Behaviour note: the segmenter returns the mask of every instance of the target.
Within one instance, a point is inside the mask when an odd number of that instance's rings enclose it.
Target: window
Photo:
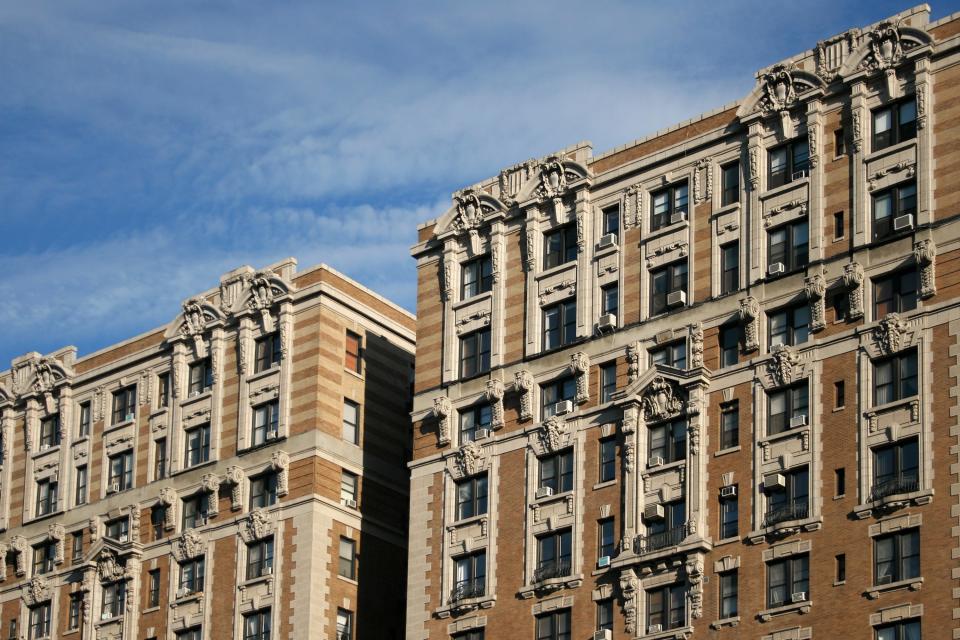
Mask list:
[[[160,504],[156,504],[151,510],[151,524],[153,536],[153,540],[157,541],[163,538],[166,521],[166,505]]]
[[[457,519],[462,520],[487,513],[488,480],[487,475],[483,475],[465,479],[456,483],[457,497]]]
[[[136,386],[135,385],[119,390],[113,394],[112,407],[112,424],[118,424],[127,421],[131,421],[135,418],[136,412]]]
[[[723,207],[740,201],[740,167],[739,162],[734,162],[721,167],[721,206]]]
[[[616,553],[616,546],[614,528],[614,518],[607,518],[598,521],[598,558],[606,557],[611,559]]]
[[[199,426],[186,430],[186,453],[185,457],[186,467],[192,467],[207,462],[210,456],[210,440],[211,428],[209,422]]]
[[[271,611],[269,608],[245,614],[243,618],[244,636],[244,640],[270,640],[271,636]]]
[[[720,574],[720,619],[726,619],[738,616],[738,573],[735,571]]]
[[[544,234],[544,268],[549,269],[577,259],[577,243],[576,230],[571,224]]]
[[[839,240],[843,238],[845,234],[845,223],[843,211],[833,213],[833,219],[834,231],[833,236],[834,240]]]
[[[733,366],[737,364],[739,359],[739,347],[743,330],[741,324],[730,324],[721,327],[719,336],[720,346],[720,363],[721,367]]]
[[[570,611],[567,609],[537,616],[536,620],[536,640],[571,640],[571,626]]]
[[[917,271],[910,269],[883,278],[875,279],[874,284],[874,319],[879,319],[892,312],[902,313],[915,309],[917,305]]]
[[[539,463],[539,488],[550,488],[554,494],[572,491],[573,487],[573,450],[569,450],[540,458]]]
[[[731,496],[721,496],[720,503],[720,521],[721,539],[733,538],[738,536],[738,522],[739,518],[738,501],[736,493]],[[733,485],[736,490],[738,485]]]
[[[651,288],[650,312],[652,316],[665,312],[670,306],[679,306],[686,303],[685,294],[687,287],[687,261],[681,261],[650,272]],[[674,297],[670,294],[679,294]],[[675,299],[679,297],[679,302]]]
[[[341,485],[340,494],[342,503],[347,503],[352,501],[355,505],[357,500],[358,476],[355,474],[346,470],[342,470],[341,475]]]
[[[921,640],[921,629],[920,620],[910,620],[906,621],[901,621],[882,626],[876,628],[875,640]]]
[[[75,505],[79,506],[87,502],[88,481],[88,469],[86,465],[79,465],[76,470],[75,497]]]
[[[780,271],[787,273],[801,268],[807,265],[809,244],[808,225],[807,220],[782,225],[768,232],[768,275],[777,275]],[[782,269],[778,265],[782,265]]]
[[[276,504],[277,498],[277,486],[278,480],[277,473],[273,471],[269,471],[252,478],[250,482],[250,509],[263,508]]]
[[[887,106],[873,111],[872,116],[873,131],[872,146],[872,151],[877,151],[893,145],[916,137],[916,103],[914,99]]]
[[[456,602],[468,598],[482,597],[485,593],[486,551],[480,551],[454,559],[454,586],[451,601]]]
[[[834,131],[834,157],[839,158],[847,153],[846,146],[845,132],[843,128],[839,128]]]
[[[834,409],[842,409],[845,405],[845,382],[842,380],[838,381],[835,381],[833,386],[834,390]]]
[[[671,546],[677,545],[686,537],[688,530],[686,523],[686,513],[685,500],[679,500],[662,504],[664,517],[646,521],[646,534],[643,538],[637,551],[640,554],[647,553]]]
[[[666,464],[686,459],[686,447],[687,424],[685,419],[678,419],[648,427],[649,449],[650,464]]]
[[[808,305],[804,304],[772,312],[768,315],[769,331],[769,342],[771,349],[779,345],[786,345],[795,346],[807,342],[810,332],[810,314]]]
[[[154,456],[154,479],[159,480],[167,477],[167,443],[166,438],[160,438],[155,441]]]
[[[831,297],[830,303],[834,318],[834,322],[845,322],[849,316],[849,295],[845,292],[839,292]]]
[[[605,315],[610,314],[614,316],[618,316],[619,302],[619,286],[616,281],[601,288],[601,313]]]
[[[600,404],[611,402],[613,394],[617,391],[617,372],[616,361],[600,366]]]
[[[272,536],[264,539],[253,542],[247,545],[246,579],[249,580],[262,577],[272,573],[273,567],[274,540]]]
[[[355,579],[356,575],[355,556],[355,542],[351,539],[340,536],[339,546],[338,569],[338,575],[350,579]]]
[[[552,578],[561,577],[569,575],[571,568],[571,531],[568,529],[563,531],[551,533],[537,537],[537,567],[533,581],[538,582]]]
[[[213,375],[212,362],[211,358],[206,358],[190,365],[189,370],[189,397],[193,397],[205,392],[211,388],[213,384]]]
[[[53,571],[56,554],[56,542],[52,541],[48,541],[33,547],[33,575],[42,575]]]
[[[783,487],[767,487],[767,510],[764,521],[764,526],[772,526],[781,522],[804,519],[808,516],[809,475],[807,466],[782,474],[783,482]]]
[[[202,494],[197,494],[183,500],[182,528],[185,530],[195,528],[206,524],[207,512],[207,503],[206,496]]]
[[[79,628],[80,622],[83,593],[71,593],[70,595],[68,617],[68,630],[74,630]]]
[[[40,449],[44,450],[60,444],[60,419],[59,414],[55,414],[43,419],[40,424],[40,436],[39,441]]]
[[[648,632],[655,633],[664,630],[682,627],[686,625],[686,613],[685,609],[686,597],[685,589],[680,585],[671,585],[646,591],[647,599],[647,622]]]
[[[169,406],[170,396],[170,374],[166,372],[158,375],[158,396],[157,398],[158,408],[165,408]]]
[[[556,404],[563,401],[574,401],[576,393],[576,381],[573,377],[568,377],[546,384],[541,387],[542,410],[542,417],[544,420],[556,414]]]
[[[462,276],[461,299],[465,300],[485,292],[491,291],[493,282],[492,269],[492,260],[490,256],[486,256],[464,263],[462,267]]]
[[[543,309],[543,350],[547,351],[561,346],[573,343],[576,339],[577,320],[576,303],[575,298],[549,306]]]
[[[463,632],[452,636],[452,640],[485,640],[484,627]]]
[[[101,617],[101,620],[115,618],[123,614],[126,596],[126,580],[121,580],[103,585]]]
[[[476,439],[476,434],[478,429],[489,429],[492,421],[492,410],[490,404],[482,404],[466,409],[460,413],[460,418],[459,441],[461,445]]]
[[[276,438],[279,432],[279,400],[272,401],[255,407],[253,414],[252,437],[251,447],[261,445],[272,439]]]
[[[727,449],[735,447],[739,444],[739,404],[735,402],[721,406],[721,422],[720,445],[720,449]]]
[[[8,629],[9,633],[8,636],[9,640],[18,640],[17,629],[17,619],[10,619]]]
[[[805,554],[767,563],[767,607],[774,607],[781,606],[796,601],[806,601],[810,599],[809,588],[809,556]]]
[[[75,562],[81,561],[83,557],[83,531],[71,533],[71,551],[72,561]]]
[[[919,456],[917,439],[913,438],[904,441],[873,449],[874,477],[871,499],[878,500],[891,495],[914,492],[919,489]]]
[[[845,468],[839,468],[835,470],[835,497],[840,497],[845,495]]]
[[[280,364],[282,352],[280,335],[279,332],[275,332],[258,339],[255,344],[255,356],[254,369],[256,373],[268,370]]]
[[[47,601],[34,606],[30,608],[29,613],[30,624],[29,635],[30,640],[36,640],[50,637],[51,631],[51,603]]]
[[[490,370],[491,333],[489,327],[466,335],[460,338],[460,378],[468,378]]]
[[[355,444],[359,444],[359,417],[360,409],[358,404],[345,398],[343,412],[342,436],[345,441]]]
[[[184,597],[193,593],[198,593],[204,591],[205,565],[205,559],[203,555],[180,563],[180,576],[178,593],[178,597]]]
[[[133,487],[133,450],[128,451],[109,457],[108,493],[127,490]]]
[[[724,245],[720,248],[721,256],[721,295],[732,293],[739,289],[739,242],[735,241]]]
[[[362,374],[362,341],[360,335],[348,330],[346,333],[345,346],[345,368],[348,370],[358,374]]]
[[[89,437],[91,425],[91,406],[90,402],[86,402],[79,405],[79,411],[78,438]]]
[[[773,149],[768,152],[768,180],[767,188],[772,189],[808,176],[809,166],[809,149],[806,136]]]
[[[839,554],[835,556],[835,582],[842,583],[846,581],[846,569],[845,554]]]
[[[614,437],[599,440],[600,455],[599,466],[599,482],[609,482],[615,480],[616,468],[616,441]]]
[[[37,481],[36,506],[35,515],[39,517],[50,514],[57,510],[58,494],[58,483],[48,478]]]
[[[663,189],[652,194],[652,216],[650,228],[653,231],[682,221],[688,212],[688,183],[684,182]]]
[[[881,405],[917,395],[918,391],[918,373],[917,352],[915,348],[910,350],[873,363],[874,384],[874,405]]]
[[[337,609],[336,626],[336,640],[353,640],[353,612],[340,608]]]
[[[686,369],[686,341],[679,341],[650,351],[650,357],[651,365],[659,364],[680,369]]]
[[[876,538],[874,542],[874,584],[881,585],[919,577],[920,573],[920,546],[919,532],[916,528]]]
[[[610,234],[618,238],[620,226],[620,207],[618,203],[602,209],[602,235]]]
[[[198,626],[185,630],[176,632],[175,636],[176,640],[202,640],[202,628]]]
[[[894,222],[898,217],[908,215],[916,215],[917,207],[917,194],[915,182],[907,182],[873,194],[872,201],[873,240],[880,240],[892,235],[896,232]]]
[[[124,517],[116,518],[107,522],[105,526],[105,536],[114,540],[122,542],[127,542],[129,538],[129,519],[125,515]]]

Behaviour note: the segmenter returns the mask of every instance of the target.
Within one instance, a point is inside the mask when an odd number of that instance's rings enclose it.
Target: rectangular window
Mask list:
[[[721,206],[724,207],[740,201],[740,167],[739,162],[734,162],[726,165],[721,168]]]
[[[160,569],[154,569],[149,571],[149,582],[147,604],[148,602],[148,607],[158,607],[160,603],[160,590],[161,586],[160,577]]]
[[[458,481],[456,485],[457,497],[457,519],[462,520],[487,513],[488,480],[487,474]]]
[[[68,623],[68,630],[74,630],[79,629],[83,599],[83,593],[71,593],[69,602]]]
[[[647,599],[647,632],[653,633],[686,626],[686,591],[682,585],[671,585],[646,591]]]
[[[53,571],[56,554],[56,542],[49,541],[40,544],[33,547],[33,575],[42,575]]]
[[[771,348],[781,345],[795,346],[807,342],[810,334],[810,316],[809,305],[802,304],[770,312],[768,316],[769,343]]]
[[[880,319],[892,312],[903,313],[915,309],[917,305],[917,273],[915,269],[910,269],[874,280],[874,319]]]
[[[614,623],[613,620],[614,610],[612,597],[602,600],[598,600],[596,605],[597,613],[596,627],[598,631],[603,630],[608,630],[612,632]]]
[[[877,406],[915,396],[918,392],[918,373],[917,350],[911,349],[907,351],[873,363],[874,389],[874,405]]]
[[[345,368],[348,370],[358,374],[362,374],[362,341],[360,335],[348,330],[346,333],[345,346]]]
[[[768,275],[776,276],[802,268],[807,265],[809,257],[809,237],[807,220],[782,225],[768,232]]]
[[[259,446],[277,437],[279,432],[279,400],[275,400],[261,405],[254,408],[253,413],[252,435],[251,446]]]
[[[102,599],[101,620],[116,618],[123,614],[126,596],[126,580],[121,580],[103,585]]]
[[[76,532],[71,535],[71,557],[73,562],[82,561],[83,555],[83,533],[82,531]]]
[[[123,422],[134,420],[136,415],[136,386],[132,385],[118,391],[113,394],[112,407],[112,424],[119,424]]]
[[[79,411],[78,438],[86,437],[90,435],[91,425],[92,420],[91,419],[91,402],[86,402],[79,405]]]
[[[190,365],[189,370],[189,387],[188,391],[189,397],[193,397],[202,394],[211,388],[213,384],[213,378],[212,359],[208,357]]]
[[[919,490],[919,459],[918,442],[916,437],[903,441],[873,449],[874,481],[871,493],[871,500],[879,500],[888,496],[913,492]]]
[[[158,375],[158,391],[157,402],[158,408],[165,408],[169,406],[170,397],[171,393],[170,388],[170,375],[167,371]]]
[[[125,516],[108,521],[105,526],[105,536],[114,540],[122,542],[127,542],[129,539],[129,518]]]
[[[44,450],[60,444],[60,418],[59,414],[54,414],[40,421],[40,436],[39,441],[40,449]]]
[[[544,270],[576,260],[577,256],[577,235],[574,226],[567,225],[544,234]]]
[[[355,445],[359,443],[359,419],[360,409],[358,404],[345,398],[344,402],[342,428],[342,439]]]
[[[844,128],[839,128],[834,131],[834,157],[838,158],[846,154],[846,142]]]
[[[830,300],[830,306],[834,316],[833,321],[837,323],[844,322],[849,318],[849,296],[847,292],[841,292],[832,296]]]
[[[338,575],[352,580],[356,578],[355,555],[355,542],[351,539],[340,536],[339,546],[338,569]]]
[[[845,382],[841,380],[834,382],[834,409],[842,409],[845,405]]]
[[[35,517],[45,516],[52,513],[57,510],[58,496],[58,483],[48,478],[37,481],[36,504]]]
[[[840,240],[844,238],[845,234],[845,224],[844,213],[842,211],[833,213],[833,223],[834,227],[833,240]]]
[[[618,316],[619,304],[619,287],[617,282],[601,287],[601,313],[605,315],[610,314],[614,316]]]
[[[727,573],[720,574],[720,619],[735,618],[738,614],[738,574],[735,570]]]
[[[546,351],[575,342],[577,337],[577,315],[575,298],[543,308],[543,350]]]
[[[651,194],[652,205],[651,232],[659,229],[685,220],[688,212],[688,183],[684,181]]]
[[[46,601],[30,608],[29,613],[30,626],[29,633],[30,640],[37,640],[50,637],[51,631],[51,605],[50,601]]]
[[[182,530],[190,529],[205,525],[207,517],[207,504],[206,495],[198,494],[182,500]]]
[[[266,371],[280,364],[282,352],[281,345],[281,341],[279,332],[275,332],[257,339],[255,343],[255,373]]]
[[[209,422],[196,427],[191,428],[185,431],[186,440],[185,445],[185,457],[186,467],[193,467],[206,462],[210,460],[210,440],[211,428]]]
[[[460,418],[459,441],[461,445],[476,439],[478,429],[489,429],[492,421],[492,407],[488,404],[480,404],[460,412]]]
[[[735,241],[724,245],[720,248],[721,256],[721,295],[728,294],[739,290],[739,242]]]
[[[804,137],[772,149],[768,151],[768,172],[767,189],[772,189],[809,176],[809,148],[807,139]]]
[[[203,592],[204,588],[205,574],[205,558],[201,556],[180,563],[180,575],[178,593],[178,599],[194,593]]]
[[[185,630],[176,632],[175,636],[176,640],[202,640],[202,628],[198,626]]]
[[[835,471],[835,497],[840,497],[845,495],[845,468],[836,468]]]
[[[598,522],[598,558],[606,557],[611,559],[616,553],[616,547],[614,527],[614,518],[606,518]]]
[[[462,276],[461,287],[461,299],[465,300],[485,292],[491,291],[493,282],[492,269],[492,258],[488,255],[467,262],[462,265],[461,272]]]
[[[247,545],[246,579],[249,580],[258,578],[272,574],[273,568],[274,542],[273,537],[269,537],[264,539],[253,542]]]
[[[886,106],[873,111],[872,116],[873,131],[872,146],[872,151],[877,151],[893,145],[916,137],[916,103],[914,99]]]
[[[776,607],[795,602],[810,601],[809,584],[809,556],[805,554],[767,563],[767,607]]]
[[[647,553],[679,544],[686,536],[688,532],[686,521],[686,509],[685,500],[678,500],[673,502],[661,503],[663,517],[659,517],[651,519],[646,518],[646,536],[642,537],[638,553]]]
[[[840,583],[845,582],[846,578],[846,569],[845,554],[839,554],[835,556],[835,582]]]
[[[538,616],[536,619],[536,640],[571,640],[572,636],[571,626],[570,611],[565,609]]]
[[[474,629],[453,635],[451,640],[485,640],[484,628]]]
[[[245,614],[243,618],[243,640],[270,640],[271,636],[271,609],[265,609]]]
[[[920,541],[918,529],[913,529],[875,538],[874,543],[874,585],[881,585],[920,577]]]
[[[876,627],[875,640],[921,640],[921,626],[919,618],[914,620],[902,621],[878,627]]]
[[[611,401],[613,396],[617,389],[617,368],[616,361],[600,366],[600,403],[603,404]]]
[[[273,471],[268,471],[252,478],[250,482],[250,509],[264,508],[275,505],[277,501],[277,482],[278,484],[277,472]]]
[[[648,427],[649,455],[649,465],[666,464],[686,459],[687,427],[686,419],[680,419],[658,424]]]
[[[542,385],[541,389],[542,411],[542,419],[544,420],[556,414],[557,404],[564,401],[574,401],[576,394],[576,379],[569,377],[557,380],[547,384]]]
[[[916,183],[911,181],[872,194],[872,206],[873,240],[881,240],[898,233],[894,223],[898,217],[909,215],[916,216],[917,208],[917,194]]]
[[[166,512],[167,506],[162,504],[156,504],[151,510],[151,525],[154,541],[162,540],[166,523]]]
[[[665,312],[670,308],[685,305],[688,280],[687,261],[680,261],[650,272],[650,315],[657,315]]]
[[[352,501],[355,505],[357,500],[358,479],[358,475],[346,470],[342,470],[341,475],[341,487],[340,491],[341,503],[347,503]]]
[[[736,401],[722,406],[721,411],[721,422],[720,445],[720,449],[727,449],[735,447],[739,444],[739,405]]]
[[[555,494],[573,491],[573,450],[569,450],[540,458],[539,463],[539,488],[550,488]]]
[[[481,551],[454,559],[454,586],[450,601],[456,602],[468,598],[477,598],[485,595],[486,551]]]
[[[795,470],[780,474],[783,480],[783,485],[779,487],[767,487],[765,482],[765,488],[767,492],[767,508],[763,526],[768,527],[786,521],[807,519],[809,512],[809,475],[807,466]]]
[[[460,338],[460,378],[468,378],[489,371],[490,367],[491,333],[490,328],[472,332]]]
[[[743,332],[742,326],[738,323],[725,325],[720,328],[719,338],[720,346],[720,366],[724,367],[736,365],[739,359],[739,350]]]
[[[568,576],[571,570],[571,531],[568,529],[563,531],[551,533],[537,537],[537,566],[534,577],[534,582],[540,582],[553,578]]]
[[[735,492],[733,496],[721,496],[720,505],[720,515],[721,521],[720,526],[722,539],[734,538],[738,536],[739,511],[738,506],[738,498]],[[736,490],[738,485],[733,485]]]
[[[686,346],[686,341],[679,341],[650,350],[650,359],[651,365],[663,365],[680,369],[687,369]]]
[[[79,465],[76,470],[75,497],[75,506],[83,505],[87,502],[88,480],[88,469],[86,465]]]
[[[166,478],[168,473],[167,456],[167,443],[166,438],[160,438],[155,441],[154,450],[154,480],[158,480]]]
[[[616,204],[602,209],[602,235],[612,235],[618,238],[620,226],[620,204]]]
[[[133,450],[128,451],[109,457],[108,493],[127,490],[133,487]]]
[[[599,482],[609,482],[615,480],[616,468],[616,439],[612,437],[599,440],[600,455],[599,466]]]
[[[354,640],[353,629],[353,612],[340,608],[337,609],[336,626],[336,640]]]

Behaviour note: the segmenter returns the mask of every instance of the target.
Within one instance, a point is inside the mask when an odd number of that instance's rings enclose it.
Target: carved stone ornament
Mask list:
[[[537,232],[530,222],[527,222],[525,230],[525,248],[524,263],[527,271],[532,272],[536,270],[536,246]]]
[[[522,370],[515,373],[515,388],[521,397],[520,419],[523,421],[531,420],[533,416],[532,405],[532,392],[534,381],[532,374],[526,370]]]
[[[283,451],[275,451],[271,457],[271,467],[277,474],[277,494],[282,497],[288,493],[288,481],[290,461],[289,455]]]
[[[625,443],[623,449],[623,459],[624,469],[627,474],[633,473],[635,469],[635,465],[636,455],[634,442],[630,441]]]
[[[469,247],[471,255],[476,255],[480,250],[480,244],[479,229],[483,222],[485,214],[478,194],[470,188],[454,195],[454,202],[457,213],[451,225],[457,235],[467,234],[469,239]]]
[[[548,452],[554,452],[563,448],[568,445],[569,434],[567,426],[564,420],[558,416],[552,416],[544,421],[541,429],[538,435],[542,449]]]
[[[641,185],[637,183],[630,186],[627,190],[625,195],[626,203],[626,215],[624,221],[625,227],[634,227],[640,225],[642,218],[642,208],[643,198]],[[631,208],[629,205],[631,197],[635,205]]]
[[[242,509],[242,492],[245,475],[243,469],[237,466],[230,466],[226,471],[223,479],[224,483],[231,487],[231,510],[235,511]]]
[[[864,313],[863,290],[863,284],[865,276],[863,266],[856,262],[845,265],[843,275],[844,285],[848,289],[849,315],[850,319],[857,319],[862,317]]]
[[[919,296],[922,300],[936,295],[935,270],[936,244],[930,239],[923,239],[914,244],[913,251],[915,260],[919,268],[920,280]]]
[[[450,443],[450,417],[452,413],[452,404],[449,398],[445,396],[441,396],[434,399],[433,408],[434,417],[437,419],[438,429],[438,443],[441,447]]]
[[[536,191],[540,203],[548,202],[552,205],[553,221],[558,224],[562,221],[564,212],[562,198],[567,189],[567,177],[562,159],[552,155],[539,164],[540,184]]]
[[[750,148],[748,160],[749,164],[749,182],[752,190],[756,190],[759,189],[760,183],[759,160],[759,148],[755,146]]]
[[[12,536],[10,543],[10,547],[15,555],[15,571],[17,576],[21,577],[25,575],[27,570],[28,555],[30,550],[30,546],[27,540],[24,536]]]
[[[201,555],[205,552],[206,544],[200,533],[194,529],[188,529],[172,542],[173,547],[172,552],[178,562],[182,562],[189,559],[195,558]]]
[[[702,323],[697,322],[689,325],[690,359],[691,368],[699,368],[704,366],[704,336]]]
[[[907,331],[908,325],[896,312],[889,314],[881,320],[879,324],[873,331],[874,339],[880,351],[886,355],[891,355],[900,351],[903,346],[904,337]]]
[[[637,607],[636,598],[639,582],[635,572],[631,569],[624,569],[619,576],[619,588],[624,616],[625,622],[625,631],[632,636],[636,633],[637,625]]]
[[[207,502],[207,511],[210,516],[214,516],[218,515],[219,509],[219,491],[221,480],[216,474],[208,473],[201,477],[201,486],[206,494]]]
[[[713,180],[712,163],[712,159],[708,157],[697,161],[694,170],[694,199],[696,204],[709,200],[712,196]]]
[[[183,322],[179,330],[181,336],[192,340],[194,345],[194,350],[196,357],[201,357],[203,353],[203,333],[205,329],[207,321],[207,317],[203,306],[205,303],[204,299],[200,297],[192,297],[185,301],[182,306],[183,314]]]
[[[744,327],[744,351],[748,353],[759,349],[759,339],[758,320],[760,312],[760,305],[756,298],[752,296],[748,296],[739,300],[740,304],[739,313],[740,320]]]
[[[106,582],[118,580],[123,578],[125,574],[125,568],[123,563],[119,559],[115,551],[106,547],[100,550],[97,560],[97,575],[101,581]]]
[[[571,355],[571,369],[576,377],[576,403],[581,404],[586,403],[589,399],[589,383],[590,361],[589,357],[583,352],[577,352]]]
[[[882,23],[865,35],[869,40],[871,53],[862,60],[860,66],[863,69],[871,71],[886,70],[897,64],[903,58],[903,47],[898,23],[886,21]]]
[[[805,291],[810,309],[811,320],[810,329],[815,332],[824,329],[826,325],[825,318],[825,304],[826,282],[822,274],[816,273],[807,277],[804,282]]]
[[[689,593],[691,614],[694,619],[698,619],[702,617],[703,613],[703,587],[704,565],[702,556],[696,554],[688,557],[684,566],[687,579],[690,588]]]
[[[165,487],[161,489],[158,500],[159,504],[164,508],[164,526],[165,530],[172,530],[175,526],[175,511],[174,507],[177,503],[178,496],[176,490],[171,487]]]
[[[51,589],[47,579],[42,576],[35,576],[30,580],[22,585],[22,589],[24,603],[29,607],[50,600],[52,595]]]
[[[640,343],[635,341],[627,345],[628,375],[628,382],[633,383],[638,379],[640,370],[641,347]]]
[[[48,530],[48,535],[50,539],[56,543],[55,556],[55,564],[61,564],[64,560],[64,543],[66,535],[66,531],[64,525],[60,523],[54,523],[49,525]]]
[[[777,386],[782,386],[791,384],[795,378],[795,368],[799,362],[799,355],[791,348],[786,345],[778,345],[773,348],[771,357],[767,365],[768,372]]]
[[[683,407],[682,401],[675,394],[674,385],[664,377],[659,375],[654,377],[644,393],[642,400],[643,419],[648,422],[662,420],[679,414]]]
[[[809,164],[811,168],[816,168],[818,164],[820,152],[819,149],[819,144],[818,125],[813,124],[811,123],[808,127],[808,152]]]
[[[921,129],[925,128],[927,120],[927,106],[926,102],[927,92],[927,88],[926,84],[916,84],[915,93],[917,116],[917,128]]]
[[[247,301],[247,307],[251,310],[259,313],[261,317],[261,324],[263,331],[269,333],[274,331],[274,323],[271,308],[277,295],[284,293],[281,289],[275,287],[272,280],[276,275],[270,271],[261,271],[256,273],[250,278],[249,285],[250,296]]]
[[[503,400],[505,393],[505,389],[502,380],[495,378],[487,381],[486,386],[486,397],[491,407],[491,427],[495,430],[501,428],[504,424],[504,417]]]
[[[860,154],[863,150],[863,118],[861,110],[858,108],[852,108],[852,115],[853,133],[852,135],[854,151]]]
[[[757,104],[757,109],[765,116],[773,114],[779,114],[781,121],[781,131],[784,137],[789,138],[794,136],[793,122],[788,110],[797,103],[798,88],[801,92],[808,87],[794,79],[794,71],[791,66],[779,64],[760,76],[760,81],[763,87],[763,94]]]
[[[474,475],[482,470],[485,459],[485,455],[482,446],[475,441],[470,441],[463,445],[457,452],[455,458],[455,463],[461,476],[470,476]]]
[[[495,239],[491,243],[491,272],[492,282],[495,284],[500,282],[503,268],[503,258],[504,250],[502,244]]]
[[[253,541],[262,539],[272,534],[275,528],[274,524],[268,513],[262,509],[253,509],[247,517],[241,522],[240,531],[241,538],[248,543]]]

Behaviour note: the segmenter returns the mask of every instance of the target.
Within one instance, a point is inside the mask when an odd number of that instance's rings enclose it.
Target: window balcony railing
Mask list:
[[[911,493],[919,490],[919,480],[915,477],[898,477],[884,480],[875,483],[872,488],[870,497],[871,501],[880,500],[888,496],[899,494]]]
[[[465,599],[482,597],[485,593],[485,578],[477,578],[469,580],[458,581],[451,592],[450,603],[453,604]]]
[[[658,533],[636,536],[634,540],[634,554],[641,555],[654,552],[670,547],[679,545],[689,534],[689,527],[687,523],[681,525]]]
[[[779,523],[788,521],[806,519],[809,514],[809,507],[807,502],[796,502],[768,510],[765,515],[764,522],[765,527],[773,526]]]
[[[546,562],[542,562],[534,572],[534,582],[542,582],[549,579],[570,576],[571,568],[571,561],[568,557]]]

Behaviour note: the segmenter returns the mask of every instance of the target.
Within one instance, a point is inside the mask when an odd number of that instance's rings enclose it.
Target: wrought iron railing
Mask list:
[[[768,510],[765,515],[764,522],[765,528],[783,522],[808,518],[809,510],[808,502],[791,502],[791,503],[775,508]]]
[[[571,571],[571,561],[568,557],[546,562],[542,562],[534,572],[534,582],[541,582],[548,579],[569,576]]]
[[[655,552],[673,546],[679,545],[689,534],[689,527],[687,523],[682,524],[682,525],[657,533],[636,536],[634,540],[634,553],[640,555]]]
[[[919,483],[917,477],[897,477],[878,482],[873,485],[871,492],[871,500],[875,501],[891,495],[915,492],[919,489]]]
[[[457,582],[451,592],[450,599],[450,603],[455,603],[465,599],[481,597],[485,594],[485,578],[475,578],[468,580],[464,580]]]

